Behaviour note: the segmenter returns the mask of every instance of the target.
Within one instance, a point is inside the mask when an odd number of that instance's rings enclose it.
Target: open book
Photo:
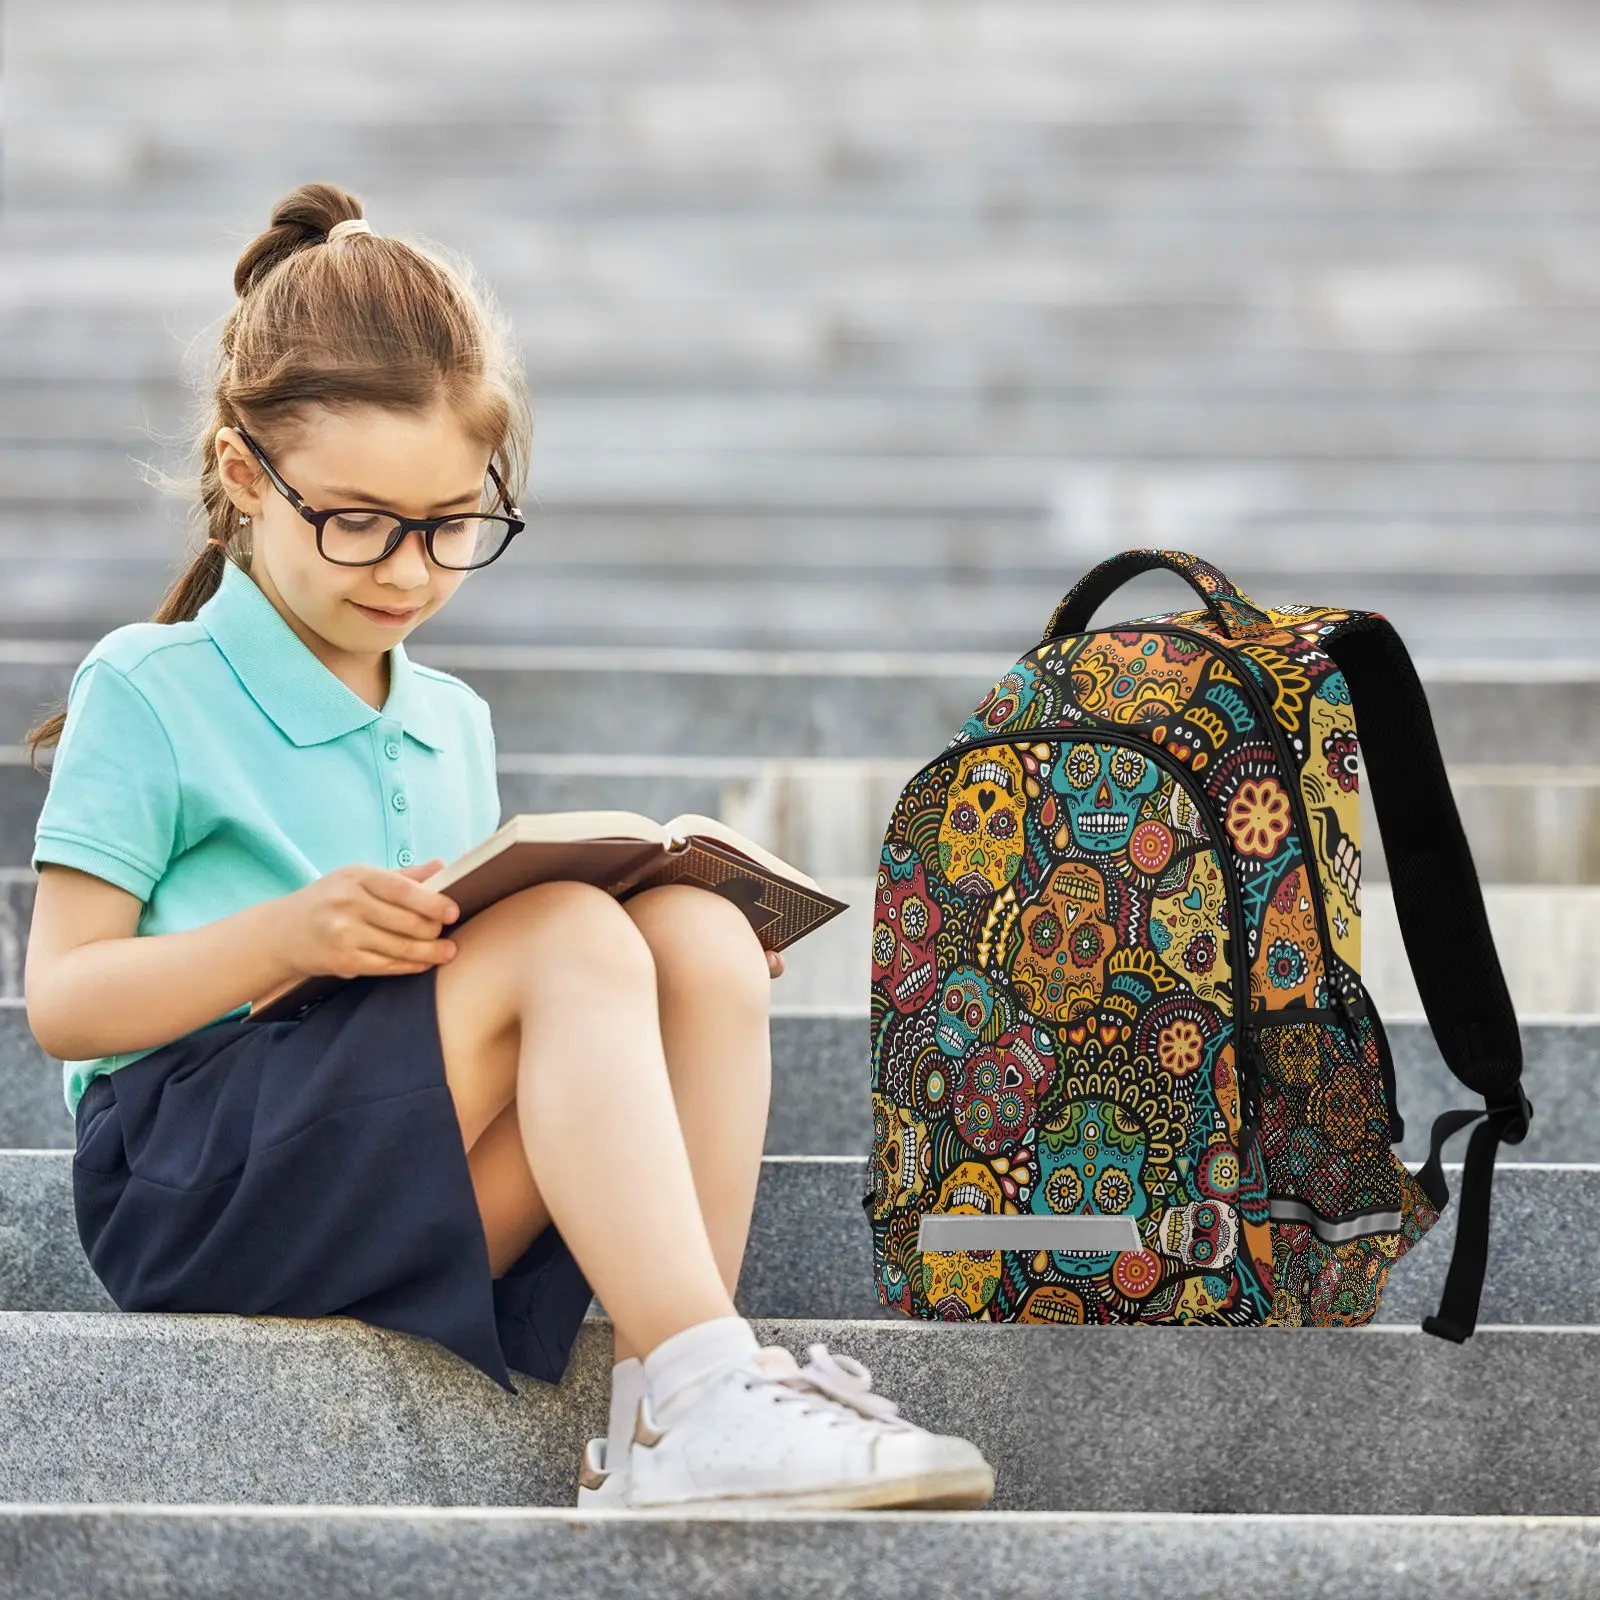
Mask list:
[[[620,900],[659,884],[685,881],[731,899],[746,915],[765,949],[782,950],[849,907],[822,891],[812,879],[718,819],[686,812],[659,823],[641,813],[617,810],[517,813],[487,838],[422,882],[426,888],[446,893],[460,906],[460,917],[440,932],[446,938],[478,911],[513,892],[547,880],[574,879],[603,888]],[[252,1003],[251,1020],[292,1020],[349,980],[331,974],[306,977]]]

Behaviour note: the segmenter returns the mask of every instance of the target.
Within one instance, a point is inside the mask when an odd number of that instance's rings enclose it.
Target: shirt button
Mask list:
[[[396,759],[399,757],[401,748],[398,742],[391,740],[384,745],[384,752],[387,757],[391,759]]]
[[[392,807],[398,811],[406,811],[408,803],[406,795],[402,792],[398,792],[392,796]]]
[[[413,853],[408,847],[404,847],[399,850],[397,858],[399,865],[403,867],[411,865],[413,861]]]

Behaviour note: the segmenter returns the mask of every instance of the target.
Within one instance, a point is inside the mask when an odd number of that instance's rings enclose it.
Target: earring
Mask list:
[[[239,525],[246,526],[250,524],[251,520],[250,515],[241,513],[239,517]]]

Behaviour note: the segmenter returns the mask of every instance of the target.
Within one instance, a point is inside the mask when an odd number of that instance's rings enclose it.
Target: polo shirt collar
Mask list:
[[[381,712],[361,699],[306,646],[251,577],[231,557],[224,560],[219,588],[198,609],[195,620],[203,625],[252,698],[290,740],[300,746],[321,743],[362,728],[382,715],[399,722],[404,732],[433,749],[444,749],[450,738],[443,716],[398,640],[391,648],[390,692]]]

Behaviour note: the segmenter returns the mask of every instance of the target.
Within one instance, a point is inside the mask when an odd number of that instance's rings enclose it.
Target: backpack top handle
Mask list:
[[[1179,551],[1137,548],[1109,558],[1091,569],[1058,605],[1040,642],[1041,647],[1062,636],[1086,631],[1094,612],[1112,593],[1135,576],[1160,567],[1172,571],[1189,583],[1204,600],[1208,612],[1228,639],[1246,639],[1278,628],[1272,618],[1213,565],[1195,556]]]

